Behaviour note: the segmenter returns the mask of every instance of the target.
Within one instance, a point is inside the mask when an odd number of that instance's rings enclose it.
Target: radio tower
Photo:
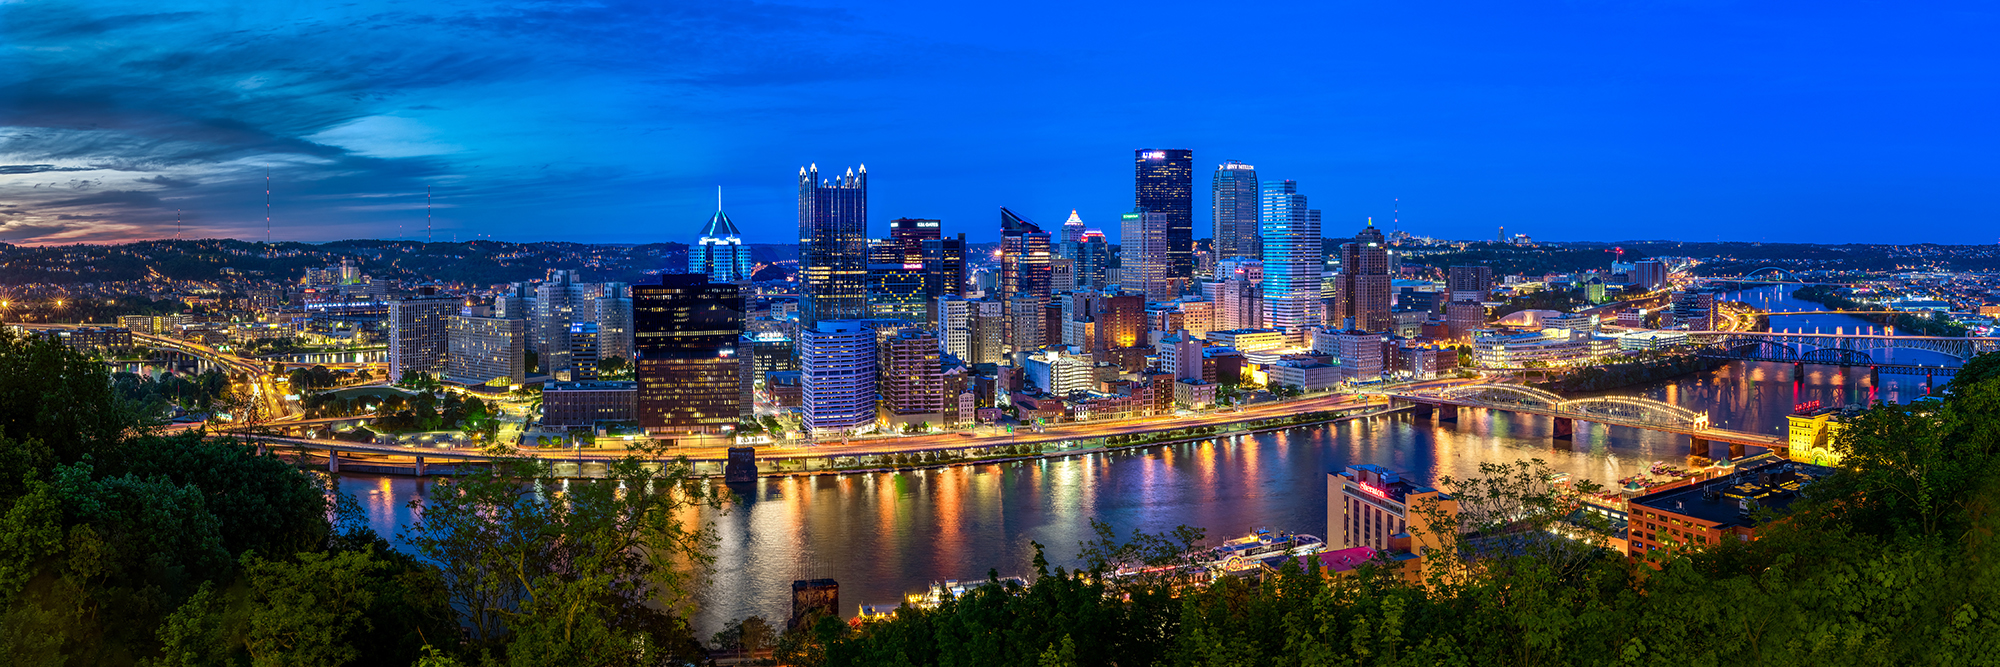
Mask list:
[[[176,241],[180,240],[182,235],[183,217],[181,209],[177,209],[177,218]]]
[[[267,255],[270,255],[271,231],[271,222],[272,218],[271,213],[271,177],[267,171],[267,185],[266,189],[267,201]]]
[[[431,186],[427,186],[426,195],[426,218],[427,244],[432,243],[432,199]]]

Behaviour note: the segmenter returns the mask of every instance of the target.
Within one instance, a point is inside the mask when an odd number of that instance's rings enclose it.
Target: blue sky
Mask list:
[[[873,233],[896,217],[936,217],[977,241],[996,238],[1000,205],[1053,225],[1077,208],[1088,225],[1115,233],[1117,214],[1130,207],[1133,148],[1193,148],[1197,163],[1197,236],[1207,235],[1207,172],[1226,158],[1254,163],[1263,178],[1294,178],[1335,237],[1401,204],[1402,229],[1445,238],[1487,238],[1500,226],[1538,238],[1993,243],[2000,240],[2000,46],[2000,8],[1978,3],[1565,2],[1241,3],[632,2],[208,3],[0,0],[0,242],[55,243],[173,237],[179,210],[189,237],[264,238],[264,176],[272,179],[274,239],[423,238],[425,187],[436,192],[435,238],[625,242],[686,241],[709,217],[719,185],[731,216],[755,242],[793,240],[797,168],[869,166]]]

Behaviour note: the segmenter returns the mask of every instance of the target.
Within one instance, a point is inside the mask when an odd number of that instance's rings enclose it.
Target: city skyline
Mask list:
[[[1897,242],[1991,243],[1992,131],[1981,121],[1995,100],[1984,80],[1994,56],[1962,49],[1994,28],[1994,17],[1950,4],[1883,12],[1834,6],[1804,17],[1780,8],[1657,7],[1443,8],[1302,8],[1276,38],[1230,47],[1281,66],[1242,70],[1205,54],[1252,25],[1169,4],[1142,13],[1063,7],[1064,22],[1027,21],[1054,8],[1023,8],[1019,16],[795,4],[730,7],[659,7],[637,2],[518,9],[475,2],[417,8],[363,3],[329,11],[99,3],[86,12],[56,2],[14,2],[0,9],[0,209],[0,242],[36,244],[174,237],[264,239],[268,175],[270,238],[316,242],[351,238],[617,242],[682,241],[711,215],[714,187],[727,188],[732,216],[750,243],[785,242],[793,196],[781,178],[806,162],[873,165],[880,176],[870,236],[895,217],[934,218],[990,243],[989,211],[1002,204],[1044,221],[1076,208],[1087,226],[1106,228],[1132,205],[1123,152],[1154,145],[1193,149],[1194,189],[1208,188],[1214,166],[1236,159],[1310,183],[1332,229],[1387,218],[1399,199],[1402,229],[1443,238],[1488,238],[1499,226],[1546,240],[1610,239],[1878,241],[1883,220],[1910,219]],[[998,91],[1048,102],[993,111],[978,102]],[[1241,81],[1219,114],[1212,84],[1226,73]],[[970,26],[1008,31],[1007,46],[992,48]],[[1195,237],[1212,228],[1209,206],[1193,206]],[[1163,35],[1176,35],[1180,50],[1139,49]]]

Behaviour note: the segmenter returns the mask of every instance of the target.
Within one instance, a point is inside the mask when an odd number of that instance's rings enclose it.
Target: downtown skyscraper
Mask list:
[[[1169,277],[1185,285],[1194,275],[1194,250],[1192,226],[1192,151],[1185,149],[1140,149],[1135,152],[1135,207],[1163,216],[1165,220]]]
[[[636,373],[638,384],[638,422],[648,433],[723,433],[751,410],[742,403],[744,375],[740,366],[750,360],[738,350],[744,326],[743,299],[736,284],[712,281],[698,274],[663,274],[660,283],[634,285],[631,289],[634,310]]]
[[[1213,175],[1212,187],[1213,244],[1215,258],[1218,262],[1233,259],[1258,259],[1262,257],[1260,214],[1260,187],[1255,167],[1235,160],[1229,160],[1218,166]]]
[[[799,170],[800,285],[801,289],[800,325],[808,328],[822,320],[861,319],[868,313],[867,272],[868,240],[866,234],[867,193],[865,165],[836,179],[821,179],[816,164]]]
[[[1340,246],[1341,263],[1334,314],[1343,321],[1330,324],[1371,332],[1389,331],[1395,325],[1390,311],[1391,291],[1391,270],[1384,236],[1371,222],[1353,241]]]
[[[751,279],[753,267],[749,246],[745,244],[738,229],[723,211],[719,208],[703,228],[700,235],[689,251],[689,272],[705,275],[716,282],[732,282],[747,281]]]
[[[1122,215],[1121,224],[1121,253],[1123,273],[1120,281],[1122,287],[1145,294],[1148,300],[1158,302],[1170,301],[1177,296],[1184,281],[1174,276],[1171,252],[1171,215],[1140,208]]]
[[[1051,294],[1052,265],[1051,236],[1036,224],[1002,206],[1001,211],[1001,271],[1000,290],[1001,302],[1006,305],[1009,320],[1010,344],[1014,350],[1036,349],[1042,345],[1041,336],[1026,335],[1031,330],[1040,331],[1028,321],[1018,321],[1040,312],[1041,307],[1048,302]]]
[[[1266,182],[1262,187],[1260,219],[1260,234],[1263,239],[1262,281],[1264,322],[1267,327],[1295,331],[1320,324],[1320,275],[1323,262],[1320,226],[1320,211],[1308,209],[1306,197],[1297,193],[1296,181]]]

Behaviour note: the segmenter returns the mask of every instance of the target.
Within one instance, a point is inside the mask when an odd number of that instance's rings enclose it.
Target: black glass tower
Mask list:
[[[1185,284],[1192,280],[1194,269],[1192,219],[1192,151],[1188,149],[1140,149],[1135,152],[1135,207],[1167,216],[1167,236],[1169,277]]]
[[[750,411],[742,401],[744,375],[740,366],[750,361],[738,354],[743,324],[743,302],[737,285],[711,281],[701,274],[667,274],[659,284],[632,285],[634,353],[637,358],[638,414],[640,425],[651,433],[721,433]]]
[[[800,281],[801,297],[800,320],[802,327],[810,328],[821,320],[863,319],[868,311],[867,288],[867,263],[869,244],[866,234],[866,169],[849,170],[841,178],[822,180],[815,165],[799,170]]]

